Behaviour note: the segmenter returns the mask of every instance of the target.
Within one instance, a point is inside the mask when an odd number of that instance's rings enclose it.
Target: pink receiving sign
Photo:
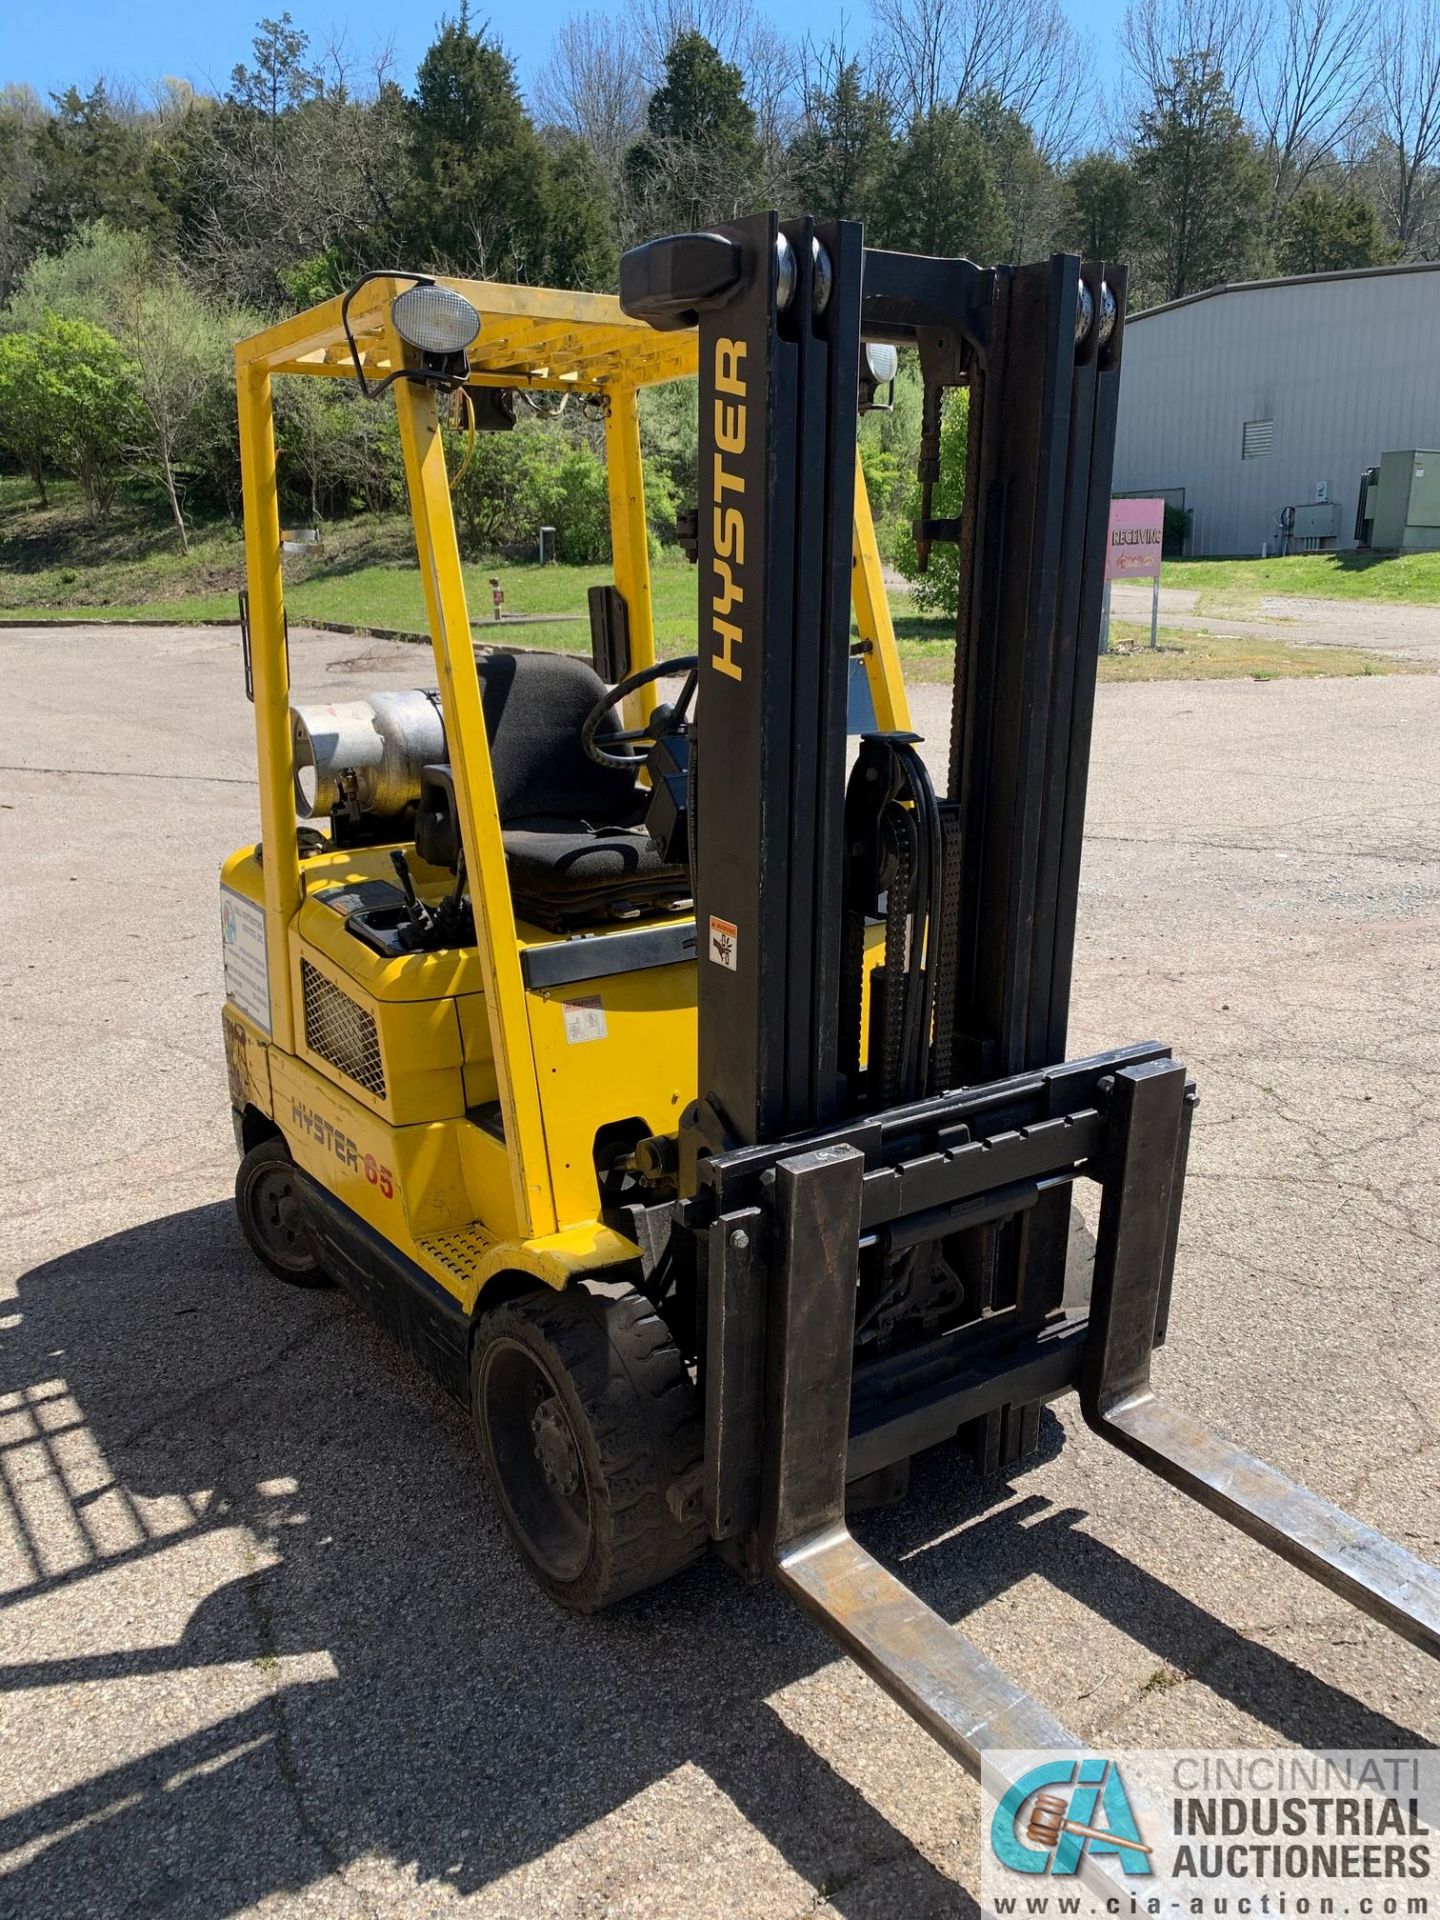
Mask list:
[[[1110,507],[1109,538],[1105,576],[1107,580],[1143,577],[1156,578],[1160,572],[1165,501],[1161,499],[1112,499]]]

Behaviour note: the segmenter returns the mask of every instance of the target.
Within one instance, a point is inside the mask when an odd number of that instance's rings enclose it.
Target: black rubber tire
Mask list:
[[[679,1350],[650,1302],[631,1288],[592,1292],[581,1283],[559,1293],[545,1288],[498,1306],[480,1317],[470,1362],[472,1413],[486,1478],[513,1542],[539,1585],[559,1603],[578,1612],[594,1612],[678,1574],[699,1559],[708,1542],[698,1481],[703,1437],[697,1397]],[[538,1427],[542,1406],[553,1434],[568,1433],[581,1483],[567,1495],[545,1480]],[[527,1420],[522,1402],[528,1391],[532,1411]]]
[[[254,1255],[280,1280],[299,1287],[323,1287],[331,1284],[318,1259],[296,1195],[293,1162],[284,1141],[276,1136],[260,1142],[243,1156],[236,1178],[235,1205],[242,1231]]]

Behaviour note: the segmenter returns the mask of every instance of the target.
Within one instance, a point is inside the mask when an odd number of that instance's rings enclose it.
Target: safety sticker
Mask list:
[[[263,907],[228,888],[221,888],[221,917],[224,984],[227,999],[269,1036],[271,1024],[266,923]]]
[[[730,971],[736,971],[738,945],[738,931],[736,925],[712,914],[709,919],[709,958],[718,965]]]
[[[600,997],[596,995],[562,1002],[567,1042],[573,1044],[606,1039],[608,1031],[606,1018]]]

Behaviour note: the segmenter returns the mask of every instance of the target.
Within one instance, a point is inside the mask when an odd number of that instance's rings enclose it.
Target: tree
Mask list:
[[[15,458],[35,488],[41,509],[49,506],[46,471],[56,463],[59,434],[52,370],[36,335],[19,331],[0,335],[0,445]]]
[[[122,290],[116,313],[118,335],[133,368],[135,399],[131,437],[126,453],[131,468],[159,485],[165,494],[183,556],[190,551],[183,496],[185,467],[201,450],[199,434],[206,398],[222,385],[228,394],[233,375],[230,352],[238,331],[205,307],[172,270],[162,274],[132,279]]]
[[[34,243],[27,215],[38,183],[38,164],[35,149],[35,135],[44,115],[39,99],[29,87],[0,86],[0,306],[5,302],[31,256]]]
[[[146,135],[133,117],[116,113],[105,81],[98,81],[87,95],[72,87],[53,98],[54,111],[38,123],[31,144],[36,178],[24,219],[33,251],[51,251],[62,247],[78,224],[101,218],[116,226],[153,231],[163,223],[164,210],[151,191],[145,172]]]
[[[886,100],[866,86],[859,60],[847,57],[842,46],[832,41],[825,49],[811,49],[812,66],[805,83],[803,122],[788,152],[793,201],[803,211],[820,217],[873,220],[878,207],[892,148],[891,114]]]
[[[273,135],[284,111],[297,106],[323,92],[321,71],[306,64],[310,36],[295,27],[290,12],[284,11],[278,20],[263,18],[252,41],[255,63],[253,69],[237,63],[232,72],[230,100],[267,121]]]
[[[1387,263],[1396,250],[1386,242],[1374,206],[1360,193],[1314,185],[1296,194],[1287,208],[1279,240],[1277,263],[1284,274],[1303,274],[1361,268]]]
[[[1090,52],[1067,21],[1059,0],[875,0],[872,9],[879,33],[882,83],[907,121],[941,106],[960,107],[989,95],[1002,108],[1018,114],[1031,128],[1037,148],[1054,164],[1069,152],[1081,106],[1092,97]]]
[[[1141,240],[1141,213],[1134,173],[1126,162],[1107,152],[1094,152],[1073,163],[1064,176],[1060,232],[1064,244],[1087,258],[1126,263]]]
[[[1250,104],[1257,64],[1262,55],[1272,11],[1249,0],[1132,0],[1123,17],[1118,37],[1128,80],[1128,95],[1123,110],[1127,119],[1133,123],[1172,82],[1177,60],[1193,66],[1202,62],[1226,75],[1233,104],[1243,114]]]
[[[446,21],[421,62],[408,112],[414,185],[400,208],[399,230],[417,266],[476,272],[487,277],[534,279],[545,254],[545,152],[520,98],[511,62],[501,47],[472,26],[463,7],[459,18]]]
[[[588,289],[613,287],[618,263],[614,235],[614,199],[612,186],[591,146],[573,136],[558,134],[546,143],[546,165],[542,180],[542,205],[545,239],[541,278],[550,285]]]
[[[923,254],[967,257],[984,264],[994,263],[1006,250],[1007,221],[982,139],[973,122],[957,108],[940,106],[916,118],[896,149],[883,196],[880,225],[886,245]]]
[[[1267,232],[1273,242],[1285,218],[1286,207],[1327,154],[1343,141],[1356,121],[1364,100],[1366,55],[1373,24],[1373,10],[1362,0],[1291,0],[1281,13],[1279,37],[1263,48],[1256,69],[1256,103],[1270,198]]]
[[[626,185],[654,225],[682,232],[745,212],[754,201],[760,168],[754,114],[745,100],[740,69],[722,59],[714,45],[697,31],[679,34],[666,54],[664,79],[649,101],[646,136],[626,154]]]
[[[124,290],[145,279],[152,249],[143,237],[99,220],[77,226],[62,251],[40,255],[28,266],[9,308],[9,322],[19,329],[38,330],[48,314],[112,329],[116,322],[117,304]]]
[[[965,110],[985,149],[989,169],[1004,211],[1006,235],[997,257],[1020,261],[1032,258],[1044,249],[1054,228],[1058,194],[1056,178],[1037,147],[1029,127],[1017,111],[1004,105],[997,95],[986,92],[970,102]]]
[[[536,82],[535,101],[542,116],[589,146],[611,181],[617,181],[625,153],[645,129],[646,90],[637,47],[622,24],[602,14],[586,13],[569,17],[560,27],[548,62]]]
[[[33,334],[9,337],[34,341],[44,400],[52,419],[54,460],[76,478],[93,518],[108,514],[122,472],[125,448],[132,442],[136,411],[135,369],[113,336],[91,323],[50,315]]]
[[[1222,72],[1206,53],[1177,58],[1140,118],[1131,158],[1137,185],[1147,204],[1149,278],[1157,298],[1168,301],[1249,272],[1262,222],[1263,174],[1254,143],[1233,103]]]
[[[1404,256],[1413,257],[1425,250],[1423,238],[1437,183],[1437,165],[1440,161],[1440,7],[1435,0],[1419,0],[1419,4],[1392,4],[1381,18],[1375,93],[1376,142],[1372,162],[1390,235]]]
[[[186,195],[193,235],[186,243],[187,258],[212,292],[233,303],[272,306],[281,293],[284,269],[321,253],[331,253],[345,279],[390,252],[393,215],[408,191],[410,132],[407,102],[379,62],[372,94],[362,97],[342,83],[326,90],[300,53],[275,52],[261,40],[261,74],[203,119],[195,115],[175,130],[180,162],[199,189]]]

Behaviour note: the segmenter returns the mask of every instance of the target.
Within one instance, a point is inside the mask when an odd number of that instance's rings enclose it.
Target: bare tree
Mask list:
[[[1203,61],[1209,67],[1218,68],[1236,108],[1244,115],[1252,109],[1255,79],[1269,27],[1266,11],[1251,0],[1131,0],[1118,33],[1132,96],[1124,111],[1132,125],[1139,110],[1171,85],[1176,63]]]
[[[1374,112],[1376,139],[1373,167],[1377,195],[1392,238],[1405,253],[1414,256],[1436,197],[1436,173],[1440,160],[1440,8],[1435,0],[1394,0],[1381,21]]]
[[[752,0],[630,0],[627,16],[637,50],[643,79],[650,89],[662,80],[666,56],[675,39],[695,31],[707,39],[727,62],[738,67],[748,80],[746,53],[760,17]]]
[[[627,149],[644,129],[647,91],[635,38],[623,22],[595,12],[570,16],[558,31],[548,62],[537,79],[533,96],[540,119],[563,128],[588,143],[611,178],[617,173]]]
[[[1040,151],[1053,163],[1068,154],[1077,136],[1094,140],[1094,127],[1080,125],[1083,103],[1093,95],[1090,49],[1070,25],[1057,0],[875,0],[872,9],[876,30],[871,60],[902,121],[928,114],[938,107],[962,107],[981,98],[1027,121]]]
[[[782,194],[783,156],[798,127],[802,111],[800,51],[767,19],[757,16],[748,28],[739,64],[745,77],[745,94],[756,118],[756,136],[761,148],[767,197],[774,199]]]
[[[1344,144],[1363,110],[1369,79],[1365,61],[1375,16],[1364,0],[1290,0],[1257,63],[1254,84],[1255,119],[1261,134],[1269,180],[1270,202],[1269,229],[1272,240],[1287,205],[1306,180]]]

